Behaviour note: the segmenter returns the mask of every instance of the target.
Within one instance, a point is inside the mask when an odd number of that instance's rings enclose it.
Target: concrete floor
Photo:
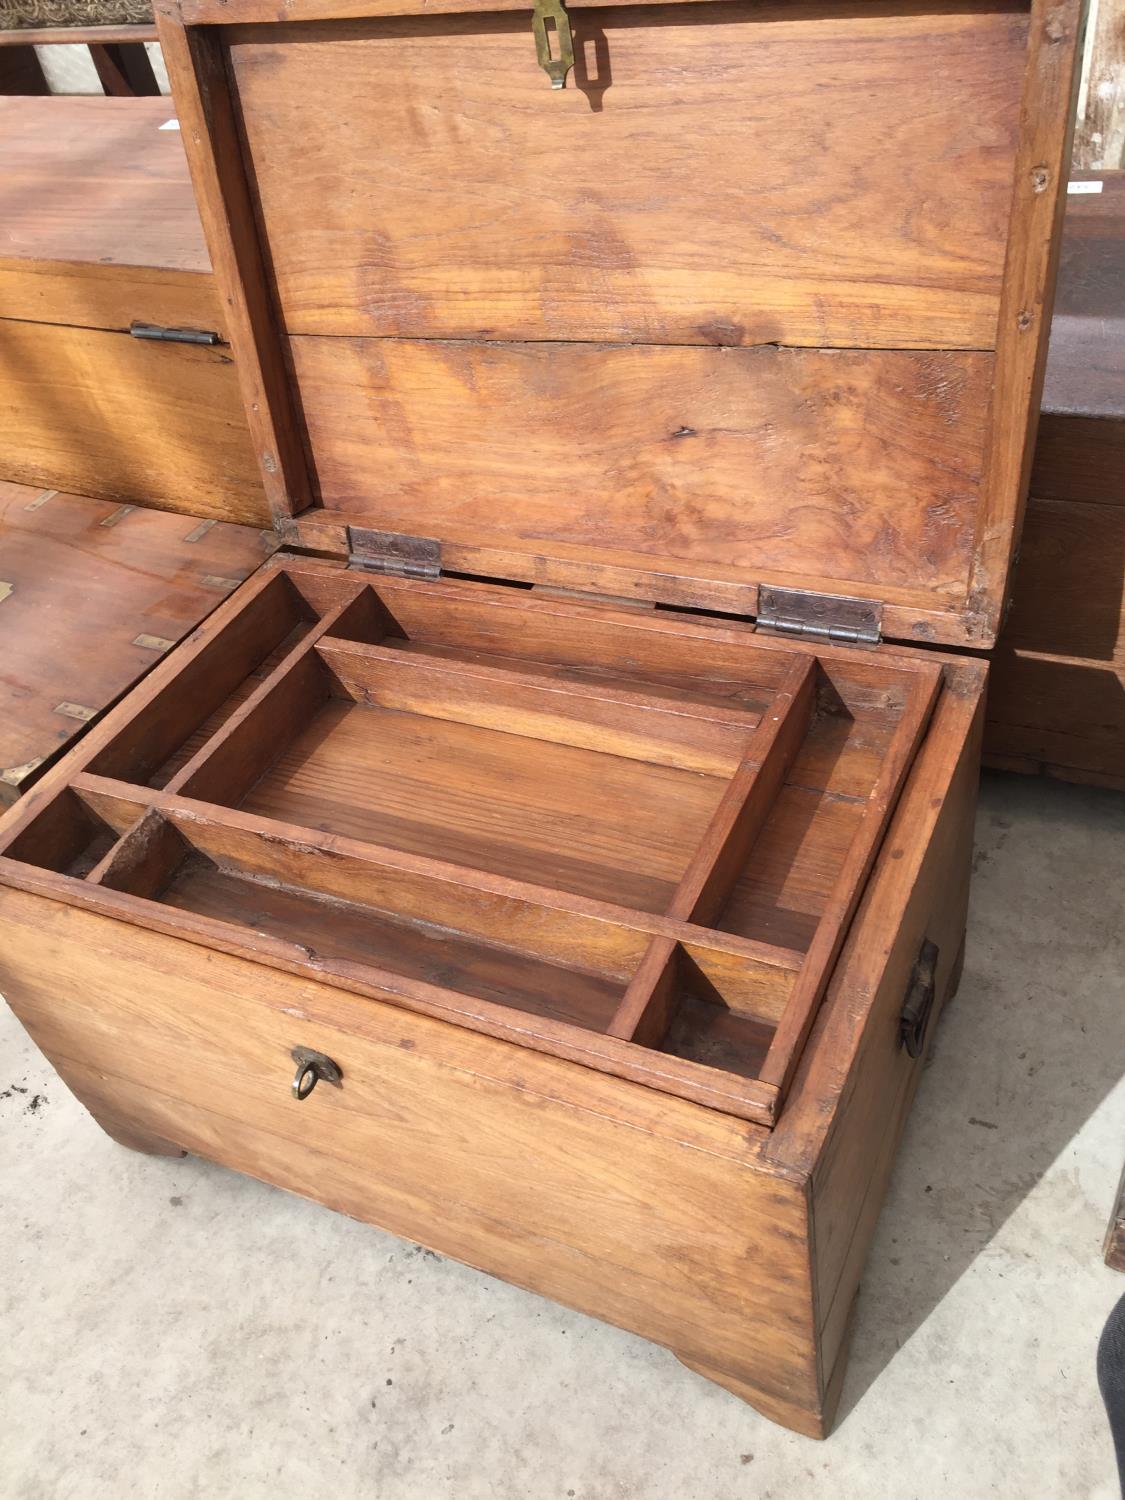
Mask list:
[[[784,1433],[656,1348],[344,1218],[201,1162],[143,1158],[116,1147],[89,1121],[3,1011],[0,1086],[0,1495],[6,1500],[370,1497],[381,1500],[713,1500],[741,1497],[1114,1497],[1118,1492],[1093,1370],[1097,1335],[1125,1280],[1102,1266],[1100,1246],[1125,1148],[1125,797],[1039,781],[990,776],[983,787],[967,968],[959,997],[944,1019],[901,1153],[861,1298],[841,1426],[826,1445]]]

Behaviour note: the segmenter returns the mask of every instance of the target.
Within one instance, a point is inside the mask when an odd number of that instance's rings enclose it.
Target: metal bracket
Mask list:
[[[547,72],[554,90],[564,89],[568,74],[574,65],[573,39],[569,20],[563,0],[534,0],[532,24],[538,64]],[[549,21],[553,23],[553,33],[558,56],[552,58],[552,33],[548,26]]]
[[[222,342],[220,335],[216,332],[182,328],[177,328],[133,322],[129,330],[131,336],[141,340],[183,343],[196,345],[215,346]]]
[[[441,567],[441,542],[435,539],[352,527],[348,527],[349,568],[377,574],[432,580],[439,578]]]
[[[768,632],[837,643],[860,645],[876,645],[881,641],[882,605],[878,600],[846,596],[834,596],[761,585],[759,590],[758,629]]]

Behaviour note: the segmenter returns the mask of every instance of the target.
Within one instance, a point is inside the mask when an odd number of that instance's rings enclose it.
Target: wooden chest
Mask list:
[[[1085,174],[1077,187],[1098,187],[1068,197],[1042,409],[1019,567],[1014,577],[1012,607],[998,646],[990,683],[985,749],[989,763],[1125,790],[1125,173]]]
[[[168,99],[0,97],[0,219],[0,479],[259,526],[270,523],[225,334],[226,318],[211,272],[178,131],[163,128],[175,113]]]
[[[779,1422],[821,1436],[833,1420],[855,1291],[934,1019],[959,976],[986,666],[1000,619],[1038,402],[1080,17],[1078,4],[851,7],[717,2],[529,11],[493,0],[291,0],[279,25],[275,0],[184,0],[158,20],[270,505],[290,549],[256,574],[0,824],[0,988],[61,1075],[113,1137],[145,1151],[192,1150],[378,1224],[654,1339]],[[812,98],[822,121],[813,154],[791,122]]]

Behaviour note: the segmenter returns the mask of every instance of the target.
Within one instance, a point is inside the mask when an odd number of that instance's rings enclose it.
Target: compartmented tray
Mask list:
[[[200,942],[306,972],[767,1124],[775,1119],[889,816],[942,684],[941,662],[904,654],[809,648],[659,612],[613,611],[543,599],[530,590],[369,577],[333,564],[290,560],[263,572],[198,637],[169,684],[134,696],[125,724],[76,760],[65,788],[2,848],[5,876]]]

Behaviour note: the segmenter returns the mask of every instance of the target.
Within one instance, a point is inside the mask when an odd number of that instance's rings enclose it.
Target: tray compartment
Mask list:
[[[89,882],[201,918],[206,927],[244,928],[249,945],[294,950],[297,961],[319,971],[367,976],[371,984],[397,991],[400,980],[527,1012],[547,1021],[606,1032],[651,941],[650,935],[612,907],[591,913],[549,905],[551,893],[484,891],[467,882],[467,872],[410,862],[389,865],[363,846],[336,839],[319,846],[278,834],[264,822],[238,814],[213,814],[198,804],[166,794],[159,809],[144,806],[122,785],[85,776],[80,791],[104,826],[124,829],[119,840],[88,876]],[[794,954],[713,951],[705,934],[683,935],[683,960],[728,995],[733,1008],[761,1020],[781,1013],[797,972]]]
[[[737,710],[667,702],[642,693],[477,665],[467,667],[371,645],[349,645],[314,634],[266,681],[168,788],[283,822],[341,834],[653,912],[665,910],[758,730],[758,715]]]
[[[168,765],[198,732],[212,732],[234,711],[254,685],[254,676],[279,648],[288,648],[314,627],[317,616],[285,572],[275,572],[247,586],[250,597],[232,621],[184,665],[184,670],[99,752],[89,768],[98,774],[144,784],[161,785],[169,778]]]
[[[98,864],[115,843],[116,833],[113,826],[68,788],[55,798],[23,829],[9,842],[3,852],[7,858],[39,868],[81,879]]]

